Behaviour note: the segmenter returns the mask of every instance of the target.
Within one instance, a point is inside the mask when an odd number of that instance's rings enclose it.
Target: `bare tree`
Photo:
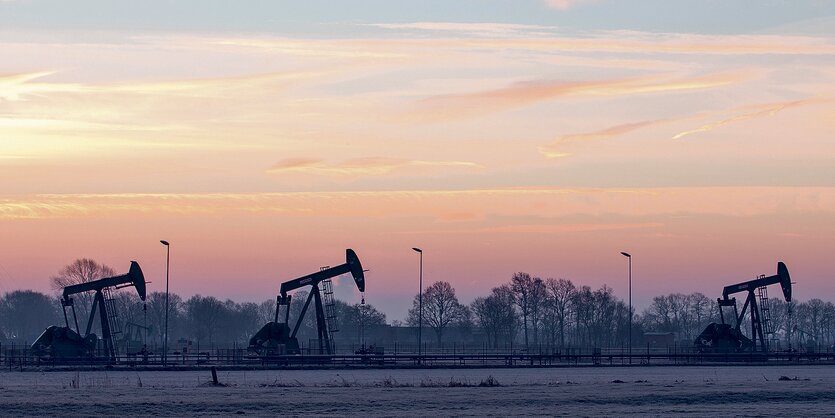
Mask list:
[[[362,339],[363,331],[372,327],[377,327],[386,324],[386,316],[370,304],[359,304],[349,305],[341,301],[337,300],[337,313],[340,323],[340,333],[344,335],[346,339],[350,339],[362,344]]]
[[[153,339],[155,343],[161,346],[165,335],[165,292],[152,292],[147,297],[147,313],[148,325],[152,330]],[[170,292],[169,297],[168,327],[169,337],[169,346],[175,346],[176,340],[181,336],[186,336],[183,332],[182,316],[183,302],[181,296]]]
[[[574,319],[574,323],[575,343],[582,345],[590,345],[590,340],[589,325],[593,309],[593,294],[590,287],[584,285],[579,288],[573,293],[573,297],[571,303],[573,307]]]
[[[529,318],[534,300],[535,296],[533,295],[534,289],[534,279],[528,273],[518,272],[511,277],[511,282],[510,287],[515,296],[515,303],[519,308],[522,316],[522,320],[524,335],[525,347],[529,347]]]
[[[114,301],[113,305],[116,310],[116,313],[123,327],[130,323],[143,326],[147,321],[146,302],[143,302],[132,288],[116,292],[114,295]]]
[[[783,337],[788,337],[791,331],[790,330],[791,325],[789,312],[792,308],[792,302],[785,302],[784,300],[777,298],[772,298],[768,300],[772,326],[772,330],[777,334]]]
[[[249,338],[257,332],[263,325],[260,321],[260,312],[258,304],[251,302],[238,303],[228,300],[226,303],[227,309],[231,315],[224,321],[225,340],[238,344],[248,343]]]
[[[835,339],[835,305],[831,302],[826,302],[823,313],[822,322],[822,334],[823,342],[828,345],[832,344]]]
[[[184,304],[185,315],[185,319],[189,329],[189,335],[195,338],[199,342],[207,342],[214,344],[218,333],[223,316],[227,314],[224,303],[214,297],[203,297],[199,295],[195,295],[187,300]]]
[[[797,304],[796,309],[797,329],[801,331],[813,339],[816,344],[823,342],[822,337],[824,333],[826,303],[820,299],[815,298],[805,302]]]
[[[679,340],[693,340],[711,322],[717,321],[718,311],[714,302],[701,293],[694,293],[686,295],[678,293],[653,297],[653,303],[646,309],[641,317],[642,326],[654,331],[673,332]]]
[[[534,277],[532,282],[530,283],[529,302],[530,320],[533,333],[533,339],[534,345],[539,345],[539,336],[541,332],[541,325],[547,302],[547,290],[544,281],[540,278]]]
[[[476,325],[484,330],[489,344],[494,348],[498,348],[501,341],[504,340],[510,341],[515,334],[516,324],[518,321],[514,307],[514,300],[513,293],[507,284],[493,289],[489,296],[477,298],[471,305],[471,309],[475,317]]]
[[[654,297],[652,303],[644,312],[642,316],[644,319],[645,325],[648,329],[653,331],[672,332],[674,328],[673,319],[673,310],[670,305],[670,301],[665,295]]]
[[[29,290],[18,290],[5,294],[0,301],[0,326],[8,339],[20,344],[33,342],[44,329],[51,325],[55,325],[59,320],[56,300],[44,294]]]
[[[562,279],[557,280],[550,278],[546,280],[547,296],[550,301],[551,314],[558,322],[558,328],[561,348],[565,346],[566,323],[569,318],[570,313],[571,303],[576,292],[576,288],[570,280]]]
[[[57,275],[50,278],[51,285],[58,293],[60,297],[64,288],[72,285],[89,282],[117,275],[111,267],[101,264],[91,259],[83,258],[74,261],[60,270]],[[88,315],[92,307],[94,294],[90,292],[77,294],[72,296],[79,321],[79,326],[83,329],[87,327]]]
[[[454,288],[447,282],[441,281],[434,283],[425,290],[423,294],[423,318],[425,323],[434,330],[436,335],[438,344],[442,342],[443,333],[450,326],[466,320],[469,315],[467,307],[461,304],[456,297]],[[408,317],[409,324],[413,326],[418,324],[419,320],[419,297],[415,296],[413,307],[409,312]]]
[[[689,329],[684,337],[688,339],[695,339],[709,323],[714,322],[718,320],[717,316],[716,303],[701,293],[697,292],[687,296],[688,303],[692,325]]]
[[[615,320],[615,315],[617,302],[612,289],[605,285],[592,293],[591,325],[591,340],[594,346],[599,347],[612,344],[617,322]]]

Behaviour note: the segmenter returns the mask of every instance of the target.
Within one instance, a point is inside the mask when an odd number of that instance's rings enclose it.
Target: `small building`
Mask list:
[[[675,336],[673,332],[646,332],[643,334],[644,342],[648,348],[653,349],[666,348],[671,347],[675,345]]]

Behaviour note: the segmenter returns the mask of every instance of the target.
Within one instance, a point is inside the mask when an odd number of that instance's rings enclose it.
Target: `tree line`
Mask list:
[[[489,295],[477,298],[469,305],[458,303],[454,289],[449,283],[436,282],[423,293],[424,325],[434,329],[439,344],[446,329],[454,327],[479,329],[485,342],[496,348],[516,343],[529,347],[628,347],[630,332],[630,310],[628,304],[614,294],[612,289],[605,285],[596,290],[584,285],[578,286],[568,279],[539,278],[520,271],[512,275],[509,282],[493,288]],[[641,313],[633,312],[631,327],[632,345],[644,343],[644,333],[671,333],[675,343],[689,346],[708,324],[721,321],[717,301],[697,292],[689,294],[674,293],[654,297],[651,303]],[[835,341],[835,304],[817,298],[804,302],[788,302],[773,297],[768,302],[772,338],[782,342],[782,349],[788,348],[789,341],[796,348],[812,346],[818,349],[830,347]],[[407,322],[413,326],[416,322],[418,298],[416,296]],[[742,332],[750,337],[750,317],[747,313],[743,319]],[[724,313],[726,323],[735,324],[734,313],[730,310]],[[745,301],[739,301],[740,309]]]
[[[63,288],[70,285],[88,282],[117,275],[113,269],[89,259],[79,259],[61,269],[50,281],[55,293],[50,295],[29,290],[20,290],[7,293],[0,298],[0,343],[30,344],[50,325],[65,325],[64,311],[73,330],[77,319],[80,333],[84,332],[92,319],[91,331],[101,336],[98,314],[95,318],[89,318],[94,296],[93,291],[72,295],[76,316],[70,307],[63,309],[60,300]],[[192,344],[191,351],[200,347],[245,347],[250,337],[264,324],[275,319],[276,299],[269,299],[260,303],[246,302],[240,303],[197,294],[186,299],[175,293],[170,293],[168,299],[168,341],[173,350]],[[122,328],[117,338],[139,338],[150,346],[161,347],[165,336],[166,304],[164,292],[153,292],[146,295],[146,301],[142,302],[133,287],[112,291],[112,303]],[[361,327],[386,324],[386,316],[370,305],[350,304],[337,300],[335,306],[341,330],[346,335],[358,339]],[[298,335],[300,340],[316,338],[315,316],[308,314],[300,327]],[[303,290],[294,294],[290,308],[290,318],[298,318],[307,295]]]
[[[605,285],[597,289],[562,278],[540,278],[518,271],[508,281],[468,304],[459,302],[453,285],[444,281],[434,282],[422,292],[423,316],[420,315],[420,295],[416,295],[404,323],[397,321],[388,322],[386,316],[372,305],[347,303],[337,300],[335,306],[340,330],[337,339],[354,344],[362,343],[365,330],[407,326],[415,329],[421,321],[430,339],[436,343],[475,343],[497,348],[509,346],[532,347],[619,347],[628,346],[630,331],[629,306]],[[175,349],[189,342],[206,347],[244,347],[251,336],[264,324],[275,319],[276,301],[272,299],[258,303],[223,300],[210,296],[195,295],[185,299],[173,292],[169,297],[168,325],[170,346]],[[52,295],[26,290],[8,292],[0,298],[0,341],[31,344],[48,325],[63,325],[64,317],[59,299],[64,286],[114,276],[113,269],[89,259],[80,259],[65,267],[50,280],[55,291]],[[683,294],[675,293],[654,297],[651,304],[640,313],[633,312],[631,330],[633,345],[640,344],[645,331],[672,333],[675,340],[684,344],[691,342],[710,322],[720,322],[716,300],[699,293]],[[769,301],[771,323],[776,336],[784,340],[790,335],[795,344],[804,345],[812,342],[826,347],[835,341],[835,304],[818,299],[790,304],[776,298]],[[143,304],[131,287],[113,292],[113,302],[125,332],[131,328],[151,346],[161,346],[165,330],[165,293],[151,292]],[[80,332],[86,329],[93,293],[73,295]],[[316,338],[315,315],[307,314],[298,333],[299,341]],[[290,318],[297,318],[306,297],[305,290],[294,293],[290,309]],[[390,344],[391,334],[376,333],[371,342],[383,345]],[[92,330],[100,335],[96,318]],[[74,327],[72,313],[68,308],[69,322]]]

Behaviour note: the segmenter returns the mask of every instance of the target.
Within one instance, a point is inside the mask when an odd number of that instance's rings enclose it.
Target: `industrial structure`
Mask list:
[[[99,339],[95,334],[91,332],[98,311],[102,336],[103,347],[108,361],[117,362],[117,347],[118,335],[122,332],[111,294],[112,289],[134,286],[142,302],[146,300],[146,285],[143,273],[137,262],[131,260],[130,271],[126,274],[68,286],[63,289],[61,301],[65,322],[65,327],[50,326],[32,343],[32,348],[43,355],[47,355],[53,358],[63,359],[93,356],[97,347]],[[93,290],[95,293],[85,333],[82,338],[80,331],[74,303],[72,296]],[[71,307],[75,330],[71,329],[66,307]]]
[[[789,273],[786,266],[783,262],[778,262],[777,274],[772,276],[761,275],[756,279],[724,287],[722,298],[717,299],[721,323],[711,323],[706,328],[696,339],[694,343],[699,352],[766,352],[770,349],[768,336],[774,333],[768,301],[767,285],[780,284],[785,302],[791,302],[792,285]],[[732,294],[747,292],[747,296],[741,311],[737,308],[736,297],[728,297]],[[751,329],[750,338],[743,334],[742,329],[746,314],[750,317]],[[724,310],[732,308],[733,323],[726,323]]]
[[[334,354],[334,348],[332,342],[332,333],[338,331],[334,309],[333,292],[331,279],[346,273],[351,273],[359,291],[364,293],[365,287],[364,270],[355,252],[351,249],[346,249],[346,263],[335,267],[328,267],[314,273],[282,283],[277,301],[274,321],[263,326],[249,341],[249,350],[263,356],[277,354],[300,354],[300,347],[296,336],[302,324],[310,303],[314,301],[316,318],[319,354]],[[291,332],[289,315],[292,296],[287,293],[306,286],[310,286],[310,292]],[[283,322],[278,321],[283,318]],[[284,314],[282,318],[282,309]]]

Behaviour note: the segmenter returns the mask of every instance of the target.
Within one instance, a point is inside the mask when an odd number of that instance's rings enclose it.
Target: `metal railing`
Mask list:
[[[693,350],[673,347],[633,349],[631,357],[623,348],[570,348],[535,351],[518,349],[508,350],[484,348],[480,351],[473,347],[460,346],[456,348],[425,352],[419,356],[412,350],[395,351],[378,348],[366,351],[362,354],[346,353],[331,355],[310,354],[309,349],[300,355],[259,356],[242,348],[214,348],[186,353],[173,351],[168,354],[168,368],[199,367],[205,365],[258,368],[349,367],[544,367],[579,366],[676,365],[739,364],[835,364],[835,356],[832,352],[710,353],[699,353]],[[28,347],[7,345],[0,348],[0,362],[6,370],[23,370],[36,368],[99,367],[105,366],[162,368],[162,354],[148,352],[130,355],[121,354],[113,364],[103,349],[88,357],[70,358],[54,358],[39,355]]]

